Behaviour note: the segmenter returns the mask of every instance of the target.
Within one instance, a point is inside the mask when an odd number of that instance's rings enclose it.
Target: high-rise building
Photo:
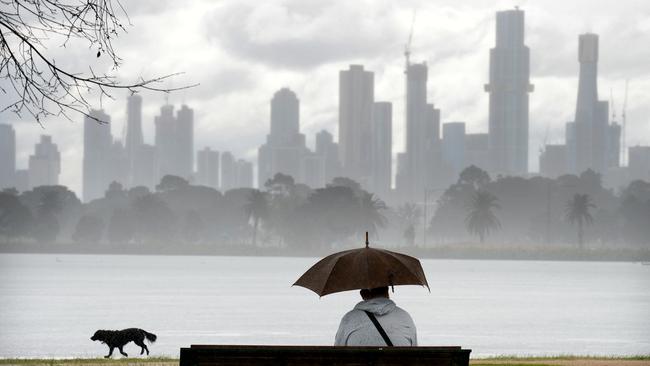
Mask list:
[[[524,12],[518,9],[496,12],[496,46],[490,50],[489,84],[485,84],[485,89],[489,94],[489,138],[491,162],[491,171],[502,174],[525,175],[528,171],[529,100],[528,93],[533,91],[533,87],[530,83],[530,58],[529,49],[524,43]]]
[[[588,169],[604,173],[607,167],[608,123],[608,102],[598,100],[597,81],[598,47],[598,35],[587,33],[579,36],[579,50],[578,59],[580,63],[580,70],[575,119],[575,162],[572,171],[574,173],[580,173]]]
[[[628,148],[628,180],[650,180],[650,146],[635,146]]]
[[[434,136],[427,136],[427,132],[433,134],[432,115],[432,107],[427,102],[427,87],[428,69],[426,63],[408,64],[406,71],[406,130],[405,153],[404,157],[406,165],[404,169],[406,187],[398,187],[404,197],[410,200],[420,197],[425,188],[429,169],[427,155],[430,149],[429,143]]]
[[[221,154],[221,163],[220,186],[221,189],[224,193],[228,190],[232,189],[237,188],[238,182],[238,171],[236,162],[234,157],[231,152],[226,151]]]
[[[136,94],[132,94],[127,99],[127,111],[126,132],[124,144],[125,152],[128,163],[128,180],[127,184],[131,186],[135,185],[134,177],[137,173],[140,167],[136,166],[137,154],[144,143],[142,127],[142,97]]]
[[[198,184],[218,189],[219,187],[219,170],[220,166],[219,161],[219,152],[212,150],[208,147],[207,147],[197,153],[197,176]]]
[[[239,159],[236,164],[237,177],[236,186],[238,188],[253,188],[253,165],[251,162],[241,159]]]
[[[58,180],[60,172],[60,154],[57,145],[52,142],[51,136],[46,135],[42,135],[39,143],[35,145],[35,153],[29,157],[28,174],[29,187],[32,188],[45,185],[58,185]]]
[[[374,74],[369,71],[365,71],[362,65],[350,65],[349,70],[339,71],[339,155],[342,168],[342,175],[354,179],[367,188],[371,174],[372,164],[371,154],[372,124],[372,114],[374,99]]]
[[[321,157],[323,166],[323,182],[327,183],[332,181],[332,179],[340,175],[341,169],[338,150],[338,144],[333,141],[333,135],[326,130],[322,130],[315,135],[316,145],[315,154]]]
[[[451,122],[443,124],[442,154],[443,160],[451,169],[452,177],[458,177],[459,173],[466,167],[465,153],[466,149],[466,144],[465,139],[466,135],[464,122]]]
[[[86,202],[103,197],[106,190],[111,181],[115,179],[113,165],[115,163],[112,158],[113,146],[113,141],[110,128],[111,118],[102,110],[92,110],[84,119],[84,144],[82,181],[83,179],[82,194],[83,200]],[[103,121],[107,123],[98,123],[97,120]]]
[[[258,183],[261,188],[267,180],[273,177],[276,173],[280,173],[292,176],[298,182],[305,183],[300,180],[305,175],[300,171],[303,158],[308,152],[305,142],[305,136],[300,133],[299,123],[300,119],[299,109],[300,103],[295,93],[287,88],[283,88],[275,93],[271,101],[270,128],[266,143],[259,148],[258,155]]]
[[[539,165],[540,173],[542,176],[555,179],[560,176],[568,173],[568,169],[567,158],[568,154],[566,145],[546,145],[541,153],[539,157]]]
[[[620,167],[620,160],[621,138],[621,125],[615,122],[609,125],[607,130],[606,153],[606,164],[608,168],[615,168]]]
[[[156,160],[156,147],[148,144],[142,144],[136,152],[135,156],[134,165],[136,168],[132,176],[131,187],[139,186],[143,186],[153,190],[159,181]]]
[[[157,174],[154,181],[158,182],[165,175],[171,174],[176,176],[179,173],[176,168],[176,143],[174,110],[172,105],[167,104],[161,107],[160,111],[160,115],[155,117],[154,121],[155,125],[155,138]]]
[[[156,179],[157,181],[165,175],[175,175],[186,179],[190,178],[193,172],[194,157],[193,138],[193,130],[194,126],[193,115],[193,110],[185,105],[181,107],[176,116],[174,116],[174,107],[170,105],[161,106],[160,115],[155,117],[155,136],[157,175]]]
[[[7,124],[0,124],[0,189],[11,187],[15,187],[16,163],[16,143],[15,132],[12,126]]]
[[[316,153],[308,153],[303,156],[301,163],[301,173],[300,182],[314,188],[318,188],[322,187],[326,184],[325,177],[325,162],[324,157]]]
[[[489,135],[486,133],[465,134],[465,145],[466,149],[465,154],[465,162],[466,166],[473,165],[489,172],[490,165],[489,152]]]
[[[188,180],[193,175],[194,169],[194,110],[183,104],[177,113],[176,124],[177,164],[176,170],[178,175]]]
[[[375,102],[373,111],[372,134],[372,171],[371,188],[375,193],[383,195],[389,193],[391,189],[392,169],[392,104],[389,102]]]

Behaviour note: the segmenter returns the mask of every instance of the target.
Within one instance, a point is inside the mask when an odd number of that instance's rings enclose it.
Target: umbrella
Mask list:
[[[333,293],[358,289],[367,289],[397,285],[421,285],[429,288],[425,275],[419,260],[413,257],[403,254],[382,249],[370,248],[368,241],[368,233],[366,233],[366,248],[348,250],[330,255],[319,261],[303,274],[294,284],[311,290],[321,296]]]

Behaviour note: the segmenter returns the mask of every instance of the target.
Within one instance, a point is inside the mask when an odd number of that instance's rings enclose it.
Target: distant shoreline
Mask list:
[[[638,249],[632,248],[614,249],[604,248],[579,250],[575,248],[567,247],[484,247],[462,243],[428,248],[412,247],[385,248],[389,250],[398,251],[424,259],[456,259],[479,260],[529,260],[552,261],[598,261],[621,262],[641,262],[650,264],[650,249]],[[62,244],[0,243],[0,254],[69,254],[114,255],[160,255],[183,256],[258,256],[281,257],[322,257],[340,249],[333,249],[329,251],[300,251],[274,247],[254,247],[249,245],[225,246],[191,245],[156,247],[149,245],[85,245],[74,243]]]

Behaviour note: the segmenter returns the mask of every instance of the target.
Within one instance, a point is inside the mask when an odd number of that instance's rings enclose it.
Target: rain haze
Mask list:
[[[616,357],[616,366],[650,365],[650,14],[650,2],[643,0],[400,1],[286,0],[280,1],[40,0],[0,2],[0,365],[13,359],[88,358],[134,356],[172,366],[196,366],[179,349],[198,344],[229,345],[222,357],[235,348],[259,364],[243,345],[266,345],[259,350],[286,361],[293,351],[272,346],[411,346],[399,357],[406,366],[420,358],[439,359],[441,351],[426,346],[461,346],[444,355],[460,366],[490,356],[577,356],[553,360],[564,366],[602,365],[600,358]],[[367,362],[371,349],[350,353],[345,362]],[[309,348],[304,357],[324,362],[321,348]],[[344,361],[334,352],[325,364]]]

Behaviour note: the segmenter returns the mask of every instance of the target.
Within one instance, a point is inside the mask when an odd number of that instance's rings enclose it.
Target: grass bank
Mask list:
[[[470,366],[650,366],[650,355],[622,357],[604,357],[569,356],[541,357],[522,357],[504,356],[476,359],[470,361]],[[0,359],[0,366],[178,366],[178,359],[169,357],[153,357],[149,358],[130,358],[108,359],[99,358],[83,359]]]

